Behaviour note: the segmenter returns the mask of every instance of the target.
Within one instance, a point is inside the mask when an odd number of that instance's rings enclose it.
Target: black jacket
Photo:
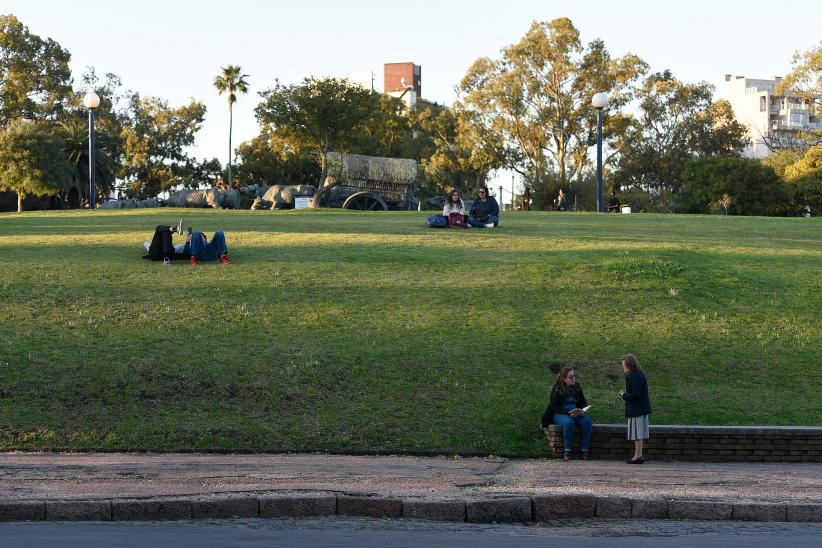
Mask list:
[[[555,384],[551,391],[549,399],[549,404],[545,411],[541,420],[541,427],[544,428],[552,423],[554,414],[569,414],[569,410],[563,409],[564,398],[562,394],[562,388],[561,381],[558,380]],[[575,395],[576,401],[576,407],[580,409],[588,405],[584,395],[581,385],[577,382]]]
[[[474,200],[474,201],[469,214],[481,222],[485,222],[489,217],[491,215],[499,216],[499,207],[494,197],[488,196],[485,202],[479,199]]]
[[[179,260],[189,258],[191,254],[184,254],[176,253],[173,245],[172,236],[169,226],[165,225],[158,225],[156,229],[149,247],[148,254],[143,257],[155,261],[160,261],[167,257],[171,260]]]
[[[625,401],[625,418],[636,417],[651,414],[651,407],[649,398],[647,378],[641,370],[626,374],[626,386],[625,391],[622,397]]]

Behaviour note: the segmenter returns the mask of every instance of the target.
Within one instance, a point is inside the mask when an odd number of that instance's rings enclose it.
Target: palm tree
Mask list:
[[[249,76],[246,74],[241,74],[241,67],[230,65],[226,67],[221,67],[222,73],[215,78],[214,85],[220,94],[228,92],[228,102],[230,118],[229,135],[228,179],[228,186],[233,185],[232,172],[232,148],[231,144],[232,138],[233,116],[233,105],[237,100],[236,93],[248,93],[248,82],[244,79]]]
[[[88,130],[86,125],[74,120],[70,120],[60,124],[59,133],[63,143],[62,148],[71,166],[76,198],[80,202],[87,200],[89,192],[89,179]],[[103,196],[108,196],[114,185],[114,162],[110,154],[111,144],[106,134],[102,132],[97,132],[95,142],[96,146],[95,165],[96,191]]]

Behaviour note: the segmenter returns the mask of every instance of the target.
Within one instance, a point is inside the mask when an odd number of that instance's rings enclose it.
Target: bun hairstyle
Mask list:
[[[635,355],[631,354],[627,354],[621,358],[621,362],[623,363],[625,367],[629,369],[630,372],[634,372],[640,369],[639,364]]]

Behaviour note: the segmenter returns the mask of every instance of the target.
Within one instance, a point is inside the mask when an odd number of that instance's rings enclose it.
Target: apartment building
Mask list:
[[[811,129],[822,129],[822,121],[815,116],[814,107],[797,95],[789,92],[783,95],[777,94],[775,88],[782,78],[766,79],[752,79],[726,74],[719,91],[719,97],[729,100],[738,121],[749,128],[750,144],[742,154],[748,157],[762,158],[777,150],[797,147],[797,136],[800,131]]]

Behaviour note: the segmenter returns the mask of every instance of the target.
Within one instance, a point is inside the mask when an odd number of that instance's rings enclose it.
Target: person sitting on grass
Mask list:
[[[611,191],[607,206],[607,211],[610,212],[619,213],[621,205],[614,191]]]
[[[465,207],[458,190],[454,189],[448,195],[444,204],[443,210],[443,214],[449,221],[449,226],[464,227],[465,223],[464,217],[465,213]]]
[[[494,197],[490,196],[487,187],[481,186],[478,190],[478,199],[474,200],[472,207],[466,220],[467,226],[477,227],[492,228],[498,226],[499,220],[499,207]]]
[[[557,381],[551,390],[549,404],[540,422],[540,426],[543,430],[552,423],[563,427],[564,460],[570,460],[573,447],[573,435],[576,424],[582,428],[581,455],[583,460],[588,460],[593,422],[585,413],[583,409],[587,404],[581,385],[577,381],[575,372],[572,367],[565,366],[560,369]]]
[[[217,230],[209,243],[205,234],[199,231],[193,231],[185,247],[190,246],[190,251],[191,265],[195,266],[202,261],[208,261],[219,260],[220,263],[226,265],[231,263],[227,256],[228,252],[225,236],[223,231]]]

